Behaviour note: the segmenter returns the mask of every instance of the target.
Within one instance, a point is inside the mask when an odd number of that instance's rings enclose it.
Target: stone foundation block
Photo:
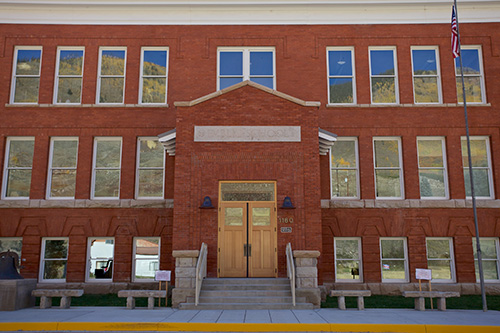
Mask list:
[[[184,303],[187,302],[188,297],[190,297],[194,298],[195,296],[195,289],[176,288],[172,290],[172,307],[174,308],[178,308],[180,304],[180,303]]]
[[[312,303],[315,309],[316,308],[320,308],[321,302],[321,293],[319,289],[320,288],[297,288],[296,291],[296,297],[304,297],[306,298],[306,302]]]

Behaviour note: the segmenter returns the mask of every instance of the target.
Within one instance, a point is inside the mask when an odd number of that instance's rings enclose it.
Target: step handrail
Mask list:
[[[203,280],[206,276],[207,272],[207,245],[204,243],[202,243],[199,255],[197,260],[196,267],[195,278],[196,276],[195,289],[195,305],[196,307],[199,303],[199,299]]]
[[[293,306],[296,306],[295,287],[295,265],[293,259],[293,254],[291,246],[291,243],[288,243],[286,247],[287,270],[287,275],[290,281],[292,296],[292,300]]]

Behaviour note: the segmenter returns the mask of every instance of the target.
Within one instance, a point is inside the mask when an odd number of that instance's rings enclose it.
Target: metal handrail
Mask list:
[[[287,275],[290,281],[292,296],[292,300],[293,306],[296,306],[295,287],[295,265],[293,259],[293,254],[291,246],[291,243],[288,243],[286,247],[287,270]]]
[[[204,278],[206,277],[207,269],[207,245],[204,243],[202,243],[198,259],[197,260],[195,276],[196,277],[195,288],[195,305],[196,307],[199,303],[199,298],[201,290],[202,283]]]

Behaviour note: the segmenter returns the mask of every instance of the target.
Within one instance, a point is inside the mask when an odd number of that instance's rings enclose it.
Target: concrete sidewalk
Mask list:
[[[301,310],[174,310],[170,308],[158,308],[151,310],[138,308],[131,311],[121,307],[74,307],[70,309],[53,308],[49,309],[30,308],[11,312],[0,312],[0,331],[134,331],[138,332],[151,331],[165,331],[178,332],[182,331],[215,332],[381,332],[434,332],[445,333],[500,332],[500,311],[459,310],[449,310],[445,312],[430,310],[422,312],[410,309],[368,309],[361,311],[351,309],[344,311],[336,309]]]

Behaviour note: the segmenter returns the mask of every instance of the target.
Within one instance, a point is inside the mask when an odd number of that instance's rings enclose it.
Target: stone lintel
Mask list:
[[[172,256],[176,258],[197,258],[199,255],[199,250],[174,250],[176,251],[172,251]]]
[[[296,258],[316,258],[320,256],[320,252],[319,251],[311,250],[294,250],[293,252],[293,256]]]

